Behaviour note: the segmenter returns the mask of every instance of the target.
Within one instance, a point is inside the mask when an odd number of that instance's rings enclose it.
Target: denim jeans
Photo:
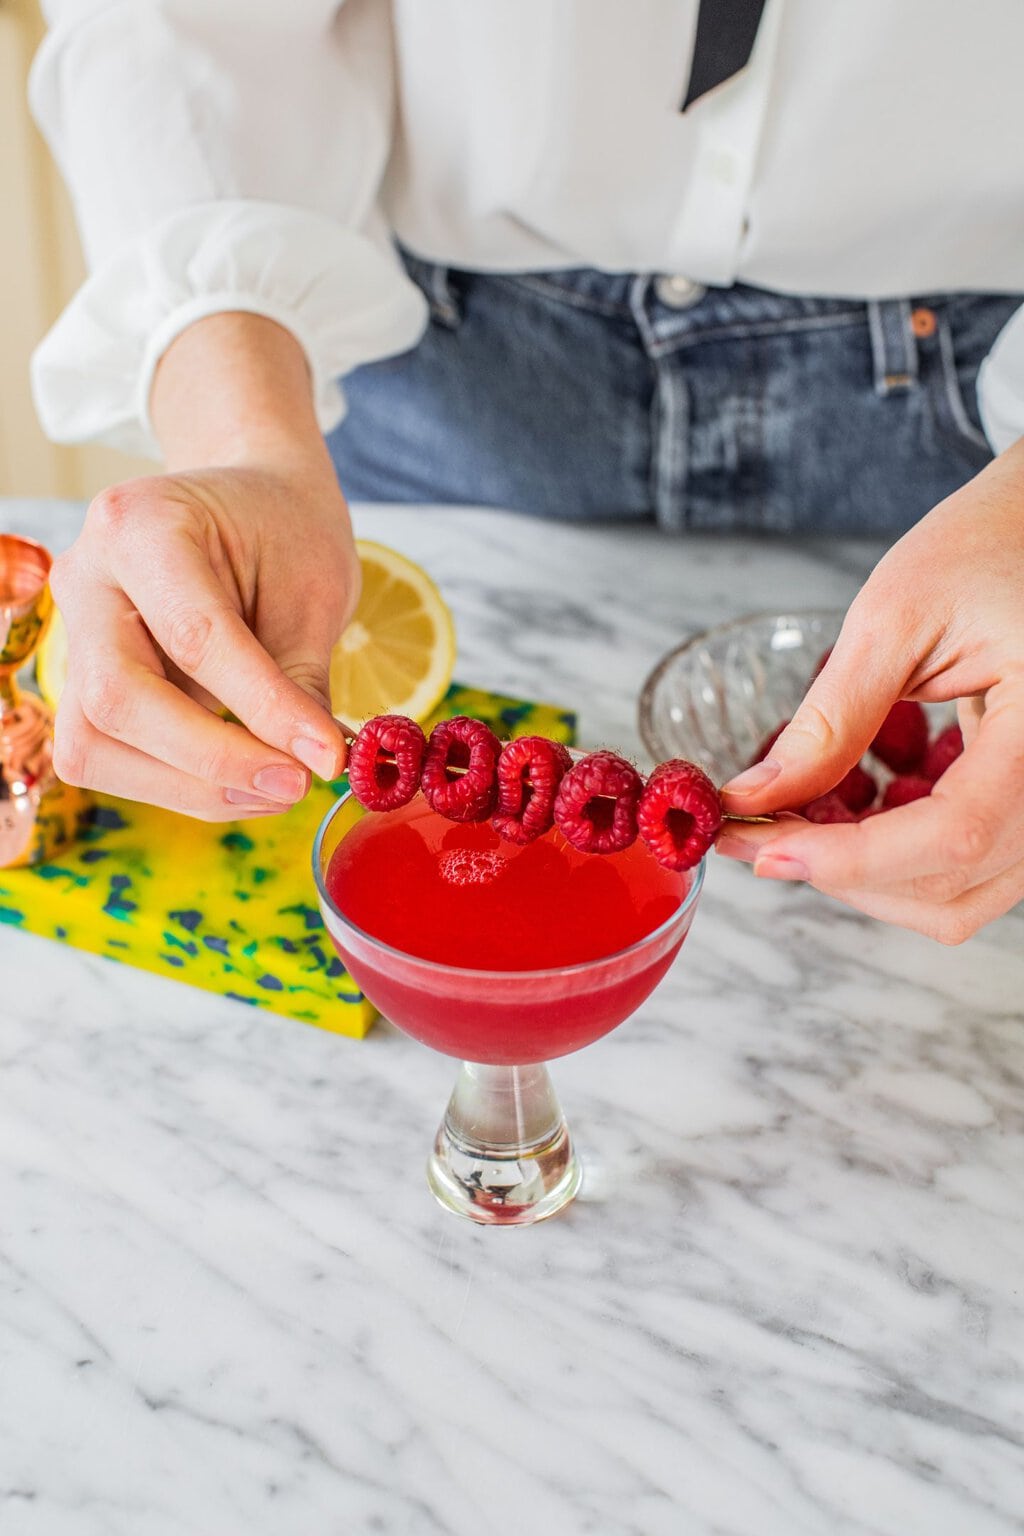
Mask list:
[[[927,294],[875,302],[785,296],[743,285],[704,291],[642,275],[611,275],[587,269],[514,275],[469,273],[406,257],[407,268],[428,299],[432,321],[420,346],[405,355],[359,369],[345,381],[349,415],[328,440],[343,489],[354,500],[491,505],[562,519],[646,519],[670,531],[711,530],[896,537],[985,465],[992,456],[978,420],[977,368],[1022,296]]]

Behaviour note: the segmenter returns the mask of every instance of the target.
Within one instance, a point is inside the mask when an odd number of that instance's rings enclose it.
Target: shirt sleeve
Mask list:
[[[979,371],[977,387],[979,409],[984,430],[995,453],[1001,453],[1024,436],[1024,306],[1015,312],[1000,333]]]
[[[394,91],[389,7],[360,0],[47,0],[49,32],[34,64],[30,89],[32,108],[69,185],[90,275],[33,355],[32,386],[43,427],[56,442],[97,441],[159,457],[146,408],[153,374],[162,353],[187,325],[213,312],[236,309],[263,315],[290,329],[307,353],[321,429],[336,426],[345,408],[338,379],[355,366],[414,346],[426,321],[426,305],[397,258],[377,200],[390,149]]]

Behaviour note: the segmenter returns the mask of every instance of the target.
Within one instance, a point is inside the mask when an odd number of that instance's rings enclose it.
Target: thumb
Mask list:
[[[879,643],[877,630],[852,628],[850,615],[822,671],[815,678],[790,722],[774,742],[767,757],[730,780],[722,789],[724,808],[736,814],[759,814],[801,806],[834,788],[865,753],[907,681],[904,657],[895,671],[895,659]]]
[[[304,644],[300,636],[291,637],[287,646],[271,652],[282,672],[291,680],[295,682],[329,714],[330,700],[329,649],[326,653],[321,645]]]
[[[336,636],[318,614],[297,613],[287,633],[261,637],[265,647],[285,677],[300,687],[318,706],[314,745],[325,750],[301,758],[320,778],[333,779],[343,770],[347,757],[346,737],[356,733],[333,715],[331,703],[330,658]]]
[[[323,779],[336,777],[347,763],[347,739],[355,735],[354,730],[334,716],[332,708],[330,670],[332,652],[355,611],[361,585],[359,566],[353,550],[354,566],[349,569],[333,545],[313,545],[296,555],[287,570],[279,572],[275,581],[268,584],[255,618],[260,640],[283,674],[298,686],[319,706],[315,745],[329,749],[300,759]]]

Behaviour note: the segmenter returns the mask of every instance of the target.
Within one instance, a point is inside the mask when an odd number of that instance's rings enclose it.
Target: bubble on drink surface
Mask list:
[[[506,870],[509,861],[501,853],[478,849],[457,848],[442,852],[437,863],[441,877],[451,885],[462,886],[486,885],[492,883]]]

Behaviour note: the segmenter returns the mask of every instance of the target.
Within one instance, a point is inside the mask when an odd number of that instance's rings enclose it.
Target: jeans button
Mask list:
[[[655,282],[655,293],[659,301],[668,308],[679,309],[689,308],[701,300],[707,290],[704,286],[679,274],[659,276]]]

